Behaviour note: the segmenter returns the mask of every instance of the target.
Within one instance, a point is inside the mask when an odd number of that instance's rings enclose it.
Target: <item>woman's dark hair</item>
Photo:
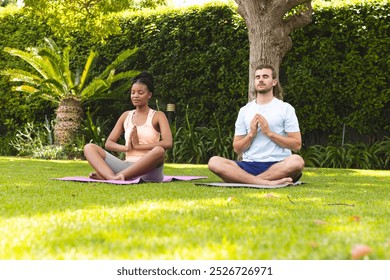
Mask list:
[[[154,79],[152,75],[150,73],[146,72],[143,72],[141,73],[135,77],[133,79],[132,85],[136,83],[141,83],[147,86],[148,90],[151,92],[155,91],[154,90]]]

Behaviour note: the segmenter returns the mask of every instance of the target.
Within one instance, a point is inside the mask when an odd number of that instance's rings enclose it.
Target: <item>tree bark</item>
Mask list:
[[[56,112],[56,122],[54,128],[54,144],[62,146],[69,144],[74,143],[76,136],[79,131],[81,126],[82,110],[81,103],[79,100],[72,98],[66,98],[61,101],[59,106]]]
[[[254,80],[254,72],[256,67],[260,64],[272,64],[278,74],[280,65],[284,56],[292,48],[292,41],[289,35],[295,30],[300,28],[310,23],[312,11],[311,0],[234,0],[238,5],[238,12],[244,19],[248,30],[248,34],[250,50],[249,67],[249,76],[248,101],[255,99]],[[287,17],[286,14],[298,5],[302,5],[303,9]]]

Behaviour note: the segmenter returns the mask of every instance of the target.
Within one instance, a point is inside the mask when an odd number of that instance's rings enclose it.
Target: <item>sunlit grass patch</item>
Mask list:
[[[82,183],[51,180],[55,178],[69,176],[85,176],[92,170],[85,161],[48,161],[0,157],[0,239],[0,259],[152,259],[156,260],[197,259],[351,259],[351,248],[356,244],[365,244],[373,250],[365,259],[390,259],[389,244],[389,201],[390,171],[378,171],[335,169],[306,169],[301,180],[307,183],[297,187],[274,189],[227,188],[199,186],[191,182],[147,183],[123,186],[98,183]],[[208,176],[207,181],[220,181],[217,177],[208,170],[206,165],[167,164],[164,171],[168,175],[187,175]]]

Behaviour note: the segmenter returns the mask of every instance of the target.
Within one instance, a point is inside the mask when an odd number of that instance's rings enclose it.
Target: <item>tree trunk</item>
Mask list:
[[[68,98],[62,100],[56,112],[56,121],[54,129],[54,138],[55,144],[61,146],[69,144],[74,143],[75,139],[76,138],[81,126],[82,109],[80,101],[76,99],[72,98]]]
[[[248,31],[248,35],[250,48],[249,71],[248,101],[255,99],[254,91],[254,72],[256,67],[260,64],[272,64],[278,74],[280,65],[284,56],[292,48],[292,41],[289,36],[291,32],[310,23],[312,11],[311,0],[234,0],[238,5],[238,12],[245,20]],[[298,5],[303,5],[301,11],[287,17],[286,14]]]

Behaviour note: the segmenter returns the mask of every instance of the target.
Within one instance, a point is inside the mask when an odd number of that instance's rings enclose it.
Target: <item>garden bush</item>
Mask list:
[[[298,153],[304,158],[306,167],[338,168],[372,169],[378,169],[390,170],[390,137],[385,137],[384,141],[378,141],[371,145],[362,143],[356,144],[347,144],[340,146],[328,146],[314,145],[303,149]]]
[[[390,48],[388,2],[383,4],[363,3],[353,5],[336,7],[316,8],[313,15],[313,21],[311,25],[296,31],[293,35],[293,47],[284,60],[281,70],[286,92],[286,99],[295,106],[306,144],[318,143],[320,139],[325,137],[329,144],[333,145],[341,142],[342,132],[344,125],[359,135],[364,135],[363,140],[367,143],[373,144],[389,131],[390,117],[389,110],[390,90],[388,84],[388,56]]]
[[[2,50],[7,47],[24,49],[28,47],[36,46],[42,42],[44,37],[50,34],[48,26],[43,22],[38,21],[35,17],[18,12],[4,12],[0,14],[0,69],[11,68],[26,68],[30,67],[24,61],[14,58]],[[11,84],[6,76],[0,76],[0,133],[1,137],[13,136],[17,131],[28,122],[33,123],[41,122],[43,124],[46,116],[50,118],[53,113],[53,107],[48,102],[35,97],[28,98],[24,95],[16,92],[12,92],[11,88]]]

